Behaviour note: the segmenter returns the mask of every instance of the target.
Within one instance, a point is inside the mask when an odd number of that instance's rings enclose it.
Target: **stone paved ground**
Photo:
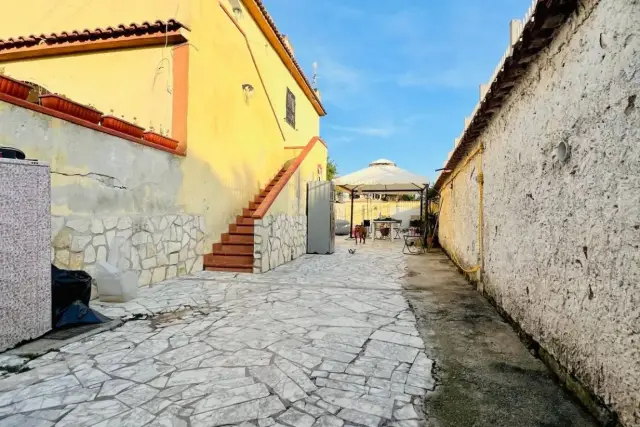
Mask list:
[[[0,380],[0,427],[15,426],[216,426],[220,425],[317,427],[350,425],[414,427],[422,424],[422,396],[434,387],[433,362],[423,352],[424,346],[416,328],[416,320],[400,290],[406,264],[398,245],[387,249],[377,243],[350,255],[344,245],[332,256],[307,256],[264,275],[240,275],[205,272],[142,289],[137,300],[125,304],[93,305],[106,315],[128,319],[124,326],[69,345],[28,362],[19,374],[5,374]],[[23,363],[4,357],[4,365]]]

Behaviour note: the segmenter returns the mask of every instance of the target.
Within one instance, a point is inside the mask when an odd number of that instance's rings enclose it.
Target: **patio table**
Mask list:
[[[382,226],[386,224],[389,225],[390,230],[389,237],[392,240],[401,238],[399,234],[399,229],[402,223],[395,220],[371,220],[373,230],[372,237],[373,240],[376,240],[376,231],[379,231]],[[395,238],[393,233],[394,229],[396,229]],[[382,238],[377,238],[380,239]]]

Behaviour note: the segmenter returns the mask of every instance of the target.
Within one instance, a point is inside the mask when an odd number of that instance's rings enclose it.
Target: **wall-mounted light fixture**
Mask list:
[[[242,8],[240,4],[240,0],[230,0],[230,5],[231,3],[233,13],[235,14],[237,18],[241,18],[242,16]]]
[[[243,89],[245,95],[245,99],[248,100],[253,97],[255,90],[253,86],[250,84],[246,83],[242,85],[242,89]]]

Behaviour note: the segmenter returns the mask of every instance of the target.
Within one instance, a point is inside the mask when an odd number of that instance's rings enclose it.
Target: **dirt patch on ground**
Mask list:
[[[425,343],[427,355],[436,361],[437,386],[435,391],[425,397],[425,410],[428,427],[478,427],[482,426],[501,427],[560,427],[564,426],[587,427],[598,425],[588,412],[565,390],[559,385],[543,363],[530,354],[510,325],[503,320],[493,308],[458,272],[442,252],[432,252],[420,257],[407,257],[408,270],[415,274],[405,276],[405,294],[418,319],[418,328]]]

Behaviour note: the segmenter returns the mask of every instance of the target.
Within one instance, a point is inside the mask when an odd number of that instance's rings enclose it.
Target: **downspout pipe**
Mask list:
[[[484,240],[483,242],[484,234],[483,232],[484,228],[484,217],[483,213],[484,205],[484,184],[483,161],[484,146],[481,144],[478,153],[478,174],[477,178],[478,186],[478,257],[478,264],[479,268],[477,272],[477,276],[478,290],[483,291],[482,277],[484,266]]]
[[[484,149],[484,145],[480,144],[478,148],[473,151],[462,165],[442,187],[444,188],[455,179],[455,178],[473,158],[477,156],[478,166],[478,174],[477,178],[478,188],[478,208],[477,231],[478,249],[477,260],[477,265],[466,269],[462,267],[453,250],[450,253],[451,258],[458,268],[465,273],[470,274],[475,273],[478,285],[478,290],[482,291],[482,271],[484,267],[484,246],[483,242],[484,234],[484,217],[483,212],[484,206],[484,178],[482,156]],[[443,210],[444,202],[444,197],[440,193],[440,215]]]

